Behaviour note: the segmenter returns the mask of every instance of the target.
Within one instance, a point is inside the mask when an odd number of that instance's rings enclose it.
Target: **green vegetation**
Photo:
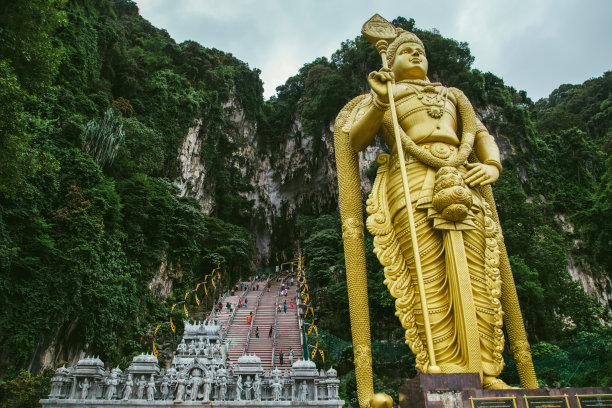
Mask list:
[[[248,189],[240,172],[230,163],[237,146],[228,141],[236,134],[226,119],[231,110],[222,107],[233,96],[252,118],[262,101],[259,73],[227,54],[190,42],[179,45],[139,16],[134,2],[121,0],[69,2],[42,0],[24,4],[8,3],[1,6],[0,101],[3,116],[0,121],[0,331],[0,377],[12,377],[28,366],[36,374],[41,354],[58,342],[70,347],[85,347],[88,353],[99,355],[109,364],[128,364],[133,354],[149,349],[150,343],[143,343],[153,323],[165,321],[172,299],[154,298],[149,284],[164,262],[172,272],[166,277],[179,294],[222,261],[230,281],[235,280],[253,257],[253,241],[245,227],[252,205],[239,194]],[[203,154],[211,170],[207,175],[211,195],[227,205],[216,208],[211,216],[204,215],[195,199],[180,197],[178,189],[169,181],[178,175],[177,151],[195,118],[201,118],[208,137]]]
[[[361,37],[346,41],[330,58],[319,58],[307,64],[278,89],[277,95],[264,103],[259,72],[224,52],[189,41],[179,44],[139,16],[137,6],[129,0],[34,0],[27,2],[6,2],[0,8],[0,325],[0,404],[25,406],[45,394],[49,374],[33,378],[22,370],[38,373],[40,356],[60,344],[100,355],[105,362],[125,366],[135,353],[149,349],[152,323],[166,321],[169,305],[220,262],[224,262],[230,283],[247,270],[255,251],[251,232],[260,233],[262,214],[248,198],[252,165],[237,153],[247,142],[230,117],[237,109],[257,128],[255,155],[269,159],[272,167],[280,160],[286,142],[311,142],[299,169],[288,183],[310,175],[331,161],[329,124],[348,99],[368,91],[366,76],[381,65],[376,49]],[[568,274],[568,263],[596,277],[612,275],[612,130],[612,73],[575,85],[563,85],[548,98],[535,103],[491,73],[476,71],[468,45],[416,28],[414,21],[399,17],[394,23],[417,33],[425,44],[431,69],[430,78],[463,90],[505,150],[504,171],[494,190],[529,336],[538,358],[549,358],[560,363],[536,363],[543,383],[566,382],[572,385],[610,385],[610,360],[597,350],[609,350],[610,332],[601,326],[610,312],[590,298]],[[273,222],[271,253],[293,253],[299,242],[306,255],[309,284],[319,327],[342,341],[350,340],[344,260],[332,173],[314,189],[302,193],[300,204],[283,202]],[[382,350],[374,366],[376,388],[394,394],[401,377],[412,375],[412,357],[403,343],[403,332],[394,315],[394,303],[381,281],[382,271],[372,251],[372,237],[365,237],[373,340],[391,345],[398,354],[389,362]],[[201,120],[201,161],[206,167],[205,193],[213,203],[210,215],[204,215],[196,199],[183,197],[173,182],[179,174],[178,151],[189,129]],[[350,348],[331,361],[338,365],[347,401],[356,398]],[[175,294],[156,297],[148,286],[164,264]],[[505,379],[517,382],[510,355]],[[587,343],[592,354],[574,348]],[[571,375],[579,363],[583,371]]]

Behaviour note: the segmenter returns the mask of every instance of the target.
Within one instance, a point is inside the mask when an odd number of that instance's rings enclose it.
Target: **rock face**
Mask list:
[[[318,140],[304,134],[300,118],[296,117],[293,126],[283,142],[272,149],[265,149],[258,146],[256,123],[247,120],[239,103],[231,99],[224,107],[228,113],[227,118],[232,130],[228,136],[230,142],[237,144],[237,152],[227,160],[227,165],[238,169],[253,187],[252,191],[244,193],[244,197],[254,203],[253,214],[257,214],[251,222],[251,229],[255,237],[256,247],[260,253],[268,253],[275,218],[281,217],[285,219],[292,218],[298,209],[314,214],[331,211],[337,207],[337,191],[335,157],[333,143],[333,124],[323,131]],[[210,215],[216,203],[213,194],[214,189],[207,177],[206,164],[201,156],[202,148],[207,139],[206,132],[202,125],[202,119],[196,118],[193,126],[188,132],[178,154],[180,166],[180,177],[173,182],[180,189],[181,195],[193,197],[198,200],[203,212]],[[382,145],[377,144],[360,153],[360,168],[362,172],[362,186],[364,191],[370,191],[372,182],[364,175],[379,154],[383,151]]]
[[[272,149],[263,149],[258,146],[256,123],[247,120],[241,107],[233,98],[224,106],[231,131],[227,136],[230,142],[237,146],[237,152],[226,160],[226,166],[235,168],[246,178],[253,189],[243,195],[254,203],[253,214],[258,214],[252,221],[251,228],[256,238],[256,245],[261,254],[268,251],[270,242],[270,232],[277,217],[289,218],[295,214],[297,208],[307,207],[309,212],[318,213],[335,206],[337,191],[333,144],[333,128],[326,130],[321,136],[319,154],[315,155],[313,147],[315,143],[312,137],[302,137],[302,126],[298,117],[284,142]],[[213,194],[214,187],[207,178],[206,164],[201,156],[202,148],[207,141],[206,130],[202,125],[202,119],[194,119],[194,126],[190,128],[178,153],[180,168],[180,177],[173,182],[179,188],[182,195],[197,198],[204,213],[210,214],[215,205],[223,205],[215,202]]]
[[[202,145],[206,141],[205,132],[202,128],[202,119],[200,118],[194,120],[195,125],[189,129],[188,133],[178,153],[178,158],[180,165],[181,173],[180,178],[175,181],[175,185],[179,188],[182,196],[188,195],[199,200],[203,213],[209,214],[213,206],[213,202],[212,197],[207,189],[206,180],[206,170],[205,165],[200,156]]]
[[[612,281],[609,277],[604,275],[597,277],[595,277],[590,274],[586,273],[577,265],[572,257],[569,257],[568,270],[573,280],[580,282],[586,293],[598,301],[603,306],[609,310],[612,309]]]

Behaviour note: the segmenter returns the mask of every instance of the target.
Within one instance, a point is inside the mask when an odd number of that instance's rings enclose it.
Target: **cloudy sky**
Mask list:
[[[142,16],[157,27],[166,29],[176,41],[194,40],[207,47],[220,49],[261,70],[266,99],[275,94],[275,89],[307,63],[320,56],[330,57],[343,41],[357,37],[364,22],[377,12],[390,21],[398,16],[415,19],[418,29],[438,29],[443,36],[468,43],[475,59],[474,67],[484,71],[489,71],[503,78],[506,84],[527,92],[534,101],[547,95],[562,83],[578,84],[612,69],[612,0],[402,0],[172,0],[136,0]]]

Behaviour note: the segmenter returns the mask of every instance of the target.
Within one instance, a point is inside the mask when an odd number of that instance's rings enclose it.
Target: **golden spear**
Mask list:
[[[423,276],[413,212],[410,197],[410,193],[400,132],[396,109],[394,102],[393,81],[386,81],[391,114],[392,116],[395,144],[398,156],[402,179],[404,196],[408,216],[417,278],[421,305],[423,312],[423,320],[430,364],[428,369],[428,373],[441,373],[440,367],[436,363],[435,353],[433,343]],[[362,33],[366,39],[375,45],[381,57],[384,71],[389,71],[386,54],[389,43],[395,39],[397,35],[395,27],[381,16],[376,14],[366,22],[362,29]]]

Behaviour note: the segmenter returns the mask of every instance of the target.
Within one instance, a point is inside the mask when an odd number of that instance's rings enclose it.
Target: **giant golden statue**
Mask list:
[[[374,250],[384,268],[385,283],[395,300],[396,312],[405,331],[406,342],[416,356],[417,369],[425,373],[480,372],[484,388],[506,388],[506,384],[497,378],[504,365],[501,353],[504,347],[503,320],[506,326],[523,385],[534,389],[537,384],[510,268],[490,187],[502,170],[497,144],[476,116],[470,102],[460,90],[429,81],[427,77],[428,64],[422,41],[414,34],[394,27],[380,16],[376,15],[364,25],[363,35],[376,45],[383,59],[383,68],[367,77],[372,92],[353,99],[340,111],[335,124],[335,145],[352,330],[358,391],[360,406],[380,406],[382,399],[373,394],[361,198],[357,152],[366,148],[379,133],[392,153],[378,156],[379,170],[367,203],[367,228],[374,237]]]

